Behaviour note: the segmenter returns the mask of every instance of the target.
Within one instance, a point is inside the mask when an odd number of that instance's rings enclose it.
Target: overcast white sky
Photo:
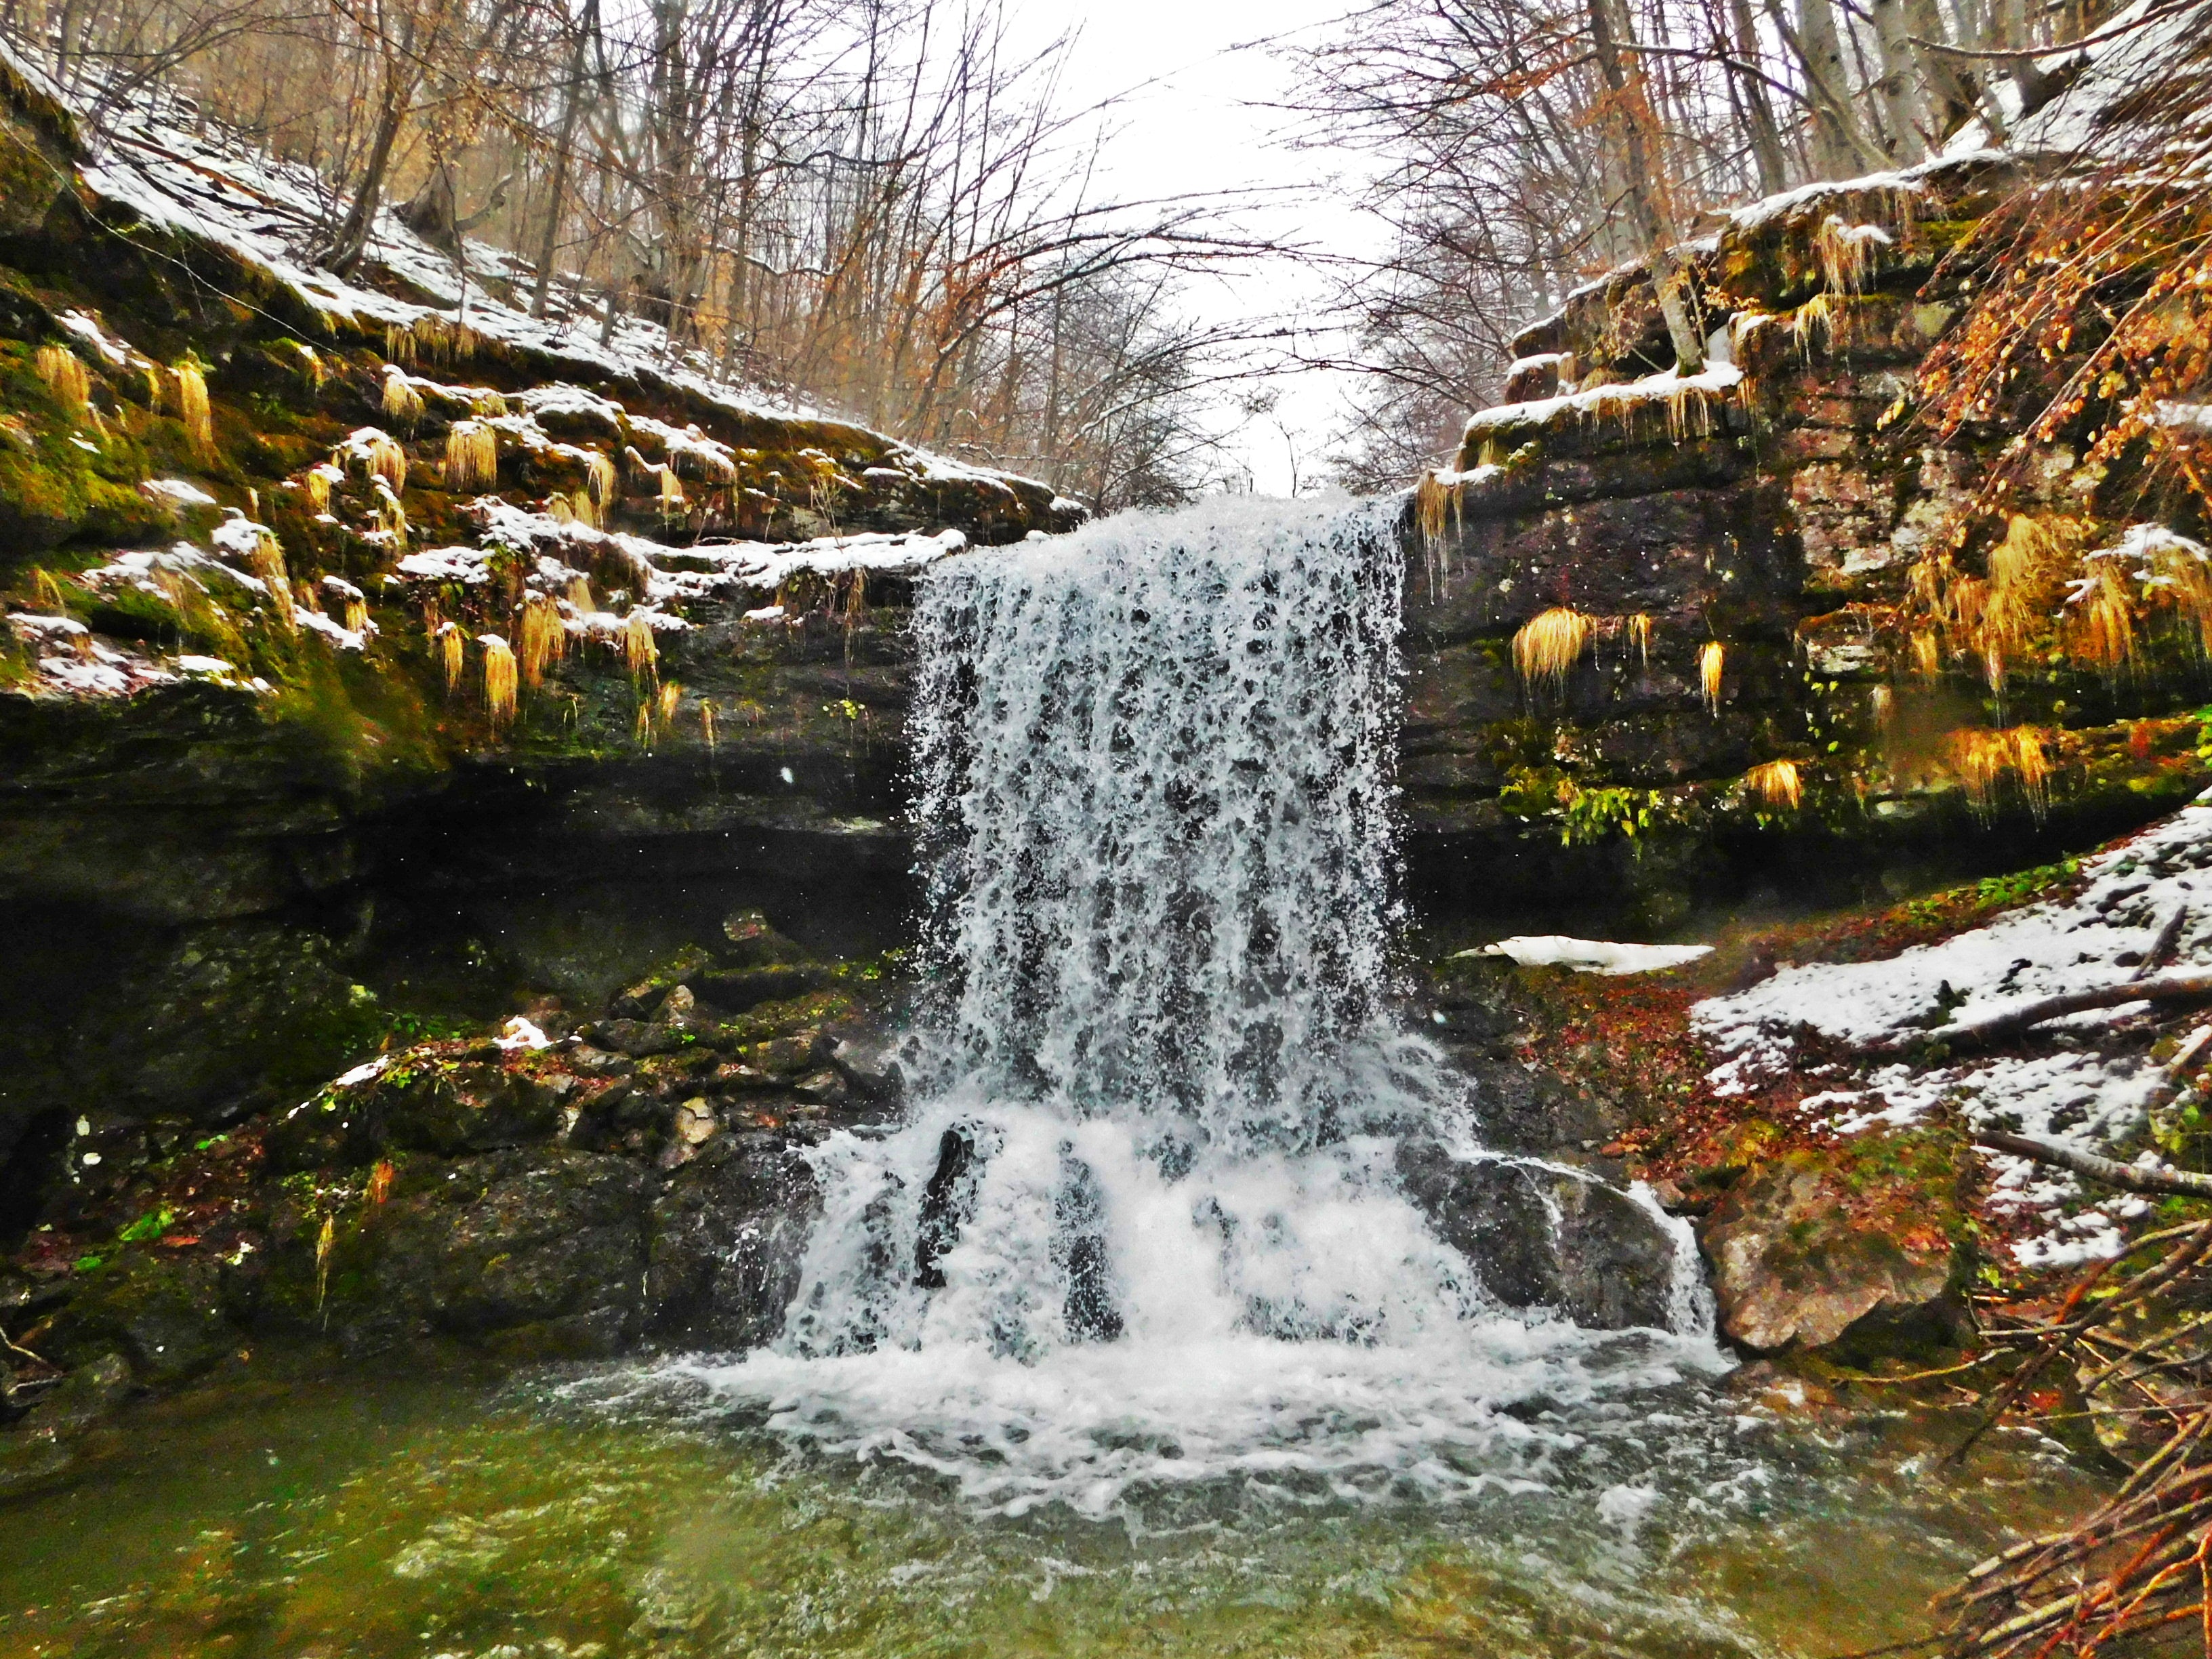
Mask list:
[[[1113,191],[1125,198],[1261,187],[1278,192],[1249,222],[1265,233],[1347,252],[1372,241],[1374,229],[1351,208],[1351,191],[1329,171],[1358,159],[1291,149],[1276,131],[1286,118],[1260,106],[1281,100],[1289,88],[1291,67],[1260,42],[1286,38],[1316,39],[1357,0],[1018,0],[1019,21],[1043,39],[1063,28],[1081,31],[1065,90],[1071,106],[1130,94],[1110,118],[1116,131],[1106,153]],[[1318,464],[1342,389],[1331,374],[1316,373],[1281,380],[1277,421],[1249,428],[1239,444],[1261,491],[1285,495],[1291,484],[1293,446],[1309,479]],[[1318,284],[1285,264],[1247,270],[1230,282],[1195,282],[1189,293],[1193,306],[1212,319],[1310,312]]]

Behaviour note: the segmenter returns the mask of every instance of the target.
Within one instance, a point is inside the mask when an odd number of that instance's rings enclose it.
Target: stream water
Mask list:
[[[2037,1442],[1994,1438],[1955,1469],[1931,1453],[1956,1430],[1905,1419],[1792,1423],[1732,1392],[1685,1247],[1668,1328],[1603,1333],[1502,1310],[1398,1188],[1392,1155],[1409,1133],[1480,1158],[1467,1104],[1432,1050],[1390,1017],[1397,556],[1382,507],[1245,503],[1107,521],[1070,538],[957,560],[922,585],[915,749],[928,901],[913,1110],[896,1129],[834,1136],[815,1156],[824,1204],[781,1340],[768,1350],[543,1374],[501,1384],[374,1377],[179,1403],[133,1419],[127,1444],[74,1488],[0,1512],[0,1653],[495,1656],[613,1654],[1828,1654],[1914,1634],[1927,1595],[2008,1535],[2079,1499],[2079,1483]]]

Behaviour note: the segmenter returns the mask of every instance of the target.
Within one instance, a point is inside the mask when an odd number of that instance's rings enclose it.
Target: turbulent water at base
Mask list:
[[[945,1474],[978,1501],[1015,1512],[1045,1500],[1103,1515],[1162,1489],[1248,1481],[1341,1497],[1443,1497],[1533,1479],[1581,1431],[1535,1421],[1722,1368],[1709,1340],[1692,1331],[1599,1337],[1553,1319],[1505,1315],[1398,1188],[1393,1162],[1400,1138],[1415,1131],[1475,1155],[1467,1109],[1432,1050],[1389,1014],[1399,563],[1387,505],[1242,502],[1107,520],[1073,537],[952,560],[921,586],[915,745],[928,908],[913,1108],[894,1132],[836,1135],[814,1155],[825,1206],[779,1344],[702,1374],[717,1390],[762,1402],[781,1433],[836,1450],[882,1453]]]

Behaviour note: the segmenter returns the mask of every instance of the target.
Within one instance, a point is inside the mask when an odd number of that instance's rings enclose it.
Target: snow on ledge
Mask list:
[[[1562,935],[1516,936],[1458,954],[1454,959],[1495,957],[1507,957],[1522,966],[1559,966],[1612,976],[1666,970],[1700,959],[1713,951],[1711,945],[1662,945],[1584,939]]]

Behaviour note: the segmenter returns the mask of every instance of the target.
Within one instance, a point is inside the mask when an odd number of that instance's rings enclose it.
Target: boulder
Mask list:
[[[1620,1190],[1572,1171],[1508,1159],[1462,1160],[1434,1141],[1407,1141],[1398,1149],[1397,1171],[1404,1189],[1442,1237],[1468,1261],[1486,1290],[1510,1309],[1552,1308],[1579,1325],[1599,1328],[1667,1325],[1670,1308],[1675,1243],[1657,1217]]]
[[[820,1194],[802,1150],[781,1134],[738,1131],[714,1136],[679,1170],[653,1206],[646,1285],[647,1315],[651,1334],[671,1345],[726,1351],[755,1347],[781,1334],[784,1311],[798,1286],[806,1243],[820,1212]]]
[[[1933,1130],[1861,1136],[1836,1148],[1801,1148],[1754,1165],[1731,1186],[1699,1228],[1700,1246],[1711,1264],[1721,1332],[1733,1343],[1756,1352],[1837,1348],[1847,1358],[1923,1351],[1958,1339],[1966,1330],[1964,1294],[1972,1265],[1961,1191],[1965,1164],[1954,1139]]]
[[[349,1351],[368,1351],[426,1334],[483,1340],[512,1355],[605,1355],[623,1350],[640,1329],[652,1176],[633,1158],[537,1146],[453,1160],[421,1156],[401,1160],[385,1201],[287,1195],[272,1218],[270,1267],[252,1308],[256,1326],[281,1332],[327,1334]],[[320,1247],[325,1216],[331,1222],[327,1251]]]
[[[641,979],[615,996],[611,1006],[612,1014],[621,1019],[641,1019],[650,1017],[672,989],[689,983],[696,976],[714,967],[714,958],[703,947],[689,944]]]
[[[198,1252],[177,1256],[131,1248],[85,1276],[84,1286],[55,1318],[43,1341],[42,1353],[61,1364],[78,1368],[118,1350],[141,1382],[157,1389],[173,1388],[210,1369],[237,1346],[241,1334],[228,1318],[222,1264]]]
[[[798,944],[777,930],[762,910],[750,909],[735,912],[725,920],[723,930],[727,944],[722,954],[728,966],[738,969],[759,969],[805,963],[807,954]]]
[[[77,1461],[74,1443],[125,1403],[133,1389],[130,1365],[119,1354],[106,1353],[88,1358],[36,1405],[19,1425],[0,1436],[0,1502],[69,1472]]]

